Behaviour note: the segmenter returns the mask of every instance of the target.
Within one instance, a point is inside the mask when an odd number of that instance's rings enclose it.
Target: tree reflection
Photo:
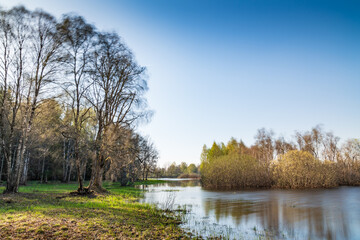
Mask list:
[[[299,238],[344,239],[348,239],[349,226],[347,216],[344,211],[325,211],[327,210],[320,201],[314,206],[304,204],[297,205],[289,199],[285,200],[275,194],[270,195],[265,199],[258,200],[232,199],[205,199],[203,203],[205,214],[208,216],[214,214],[217,221],[223,224],[230,221],[239,228],[251,228],[255,226],[262,229],[271,231],[275,236],[280,237],[283,233],[290,238]]]

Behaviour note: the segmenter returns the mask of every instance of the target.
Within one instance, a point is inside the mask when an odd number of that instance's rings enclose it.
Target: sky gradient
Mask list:
[[[256,130],[263,127],[271,129],[278,135],[290,138],[296,130],[308,130],[318,124],[322,124],[325,130],[332,131],[343,140],[349,138],[360,138],[360,1],[321,1],[257,0],[239,1],[171,0],[71,1],[67,0],[59,1],[34,0],[30,1],[2,0],[0,6],[7,8],[20,4],[32,9],[41,8],[59,17],[65,13],[74,12],[83,16],[100,30],[116,31],[133,51],[139,64],[147,67],[149,89],[147,96],[149,106],[156,113],[149,124],[137,127],[139,131],[150,136],[160,153],[160,165],[173,162],[198,163],[203,144],[211,145],[214,140],[226,142],[232,137],[242,139],[248,146],[253,143]]]

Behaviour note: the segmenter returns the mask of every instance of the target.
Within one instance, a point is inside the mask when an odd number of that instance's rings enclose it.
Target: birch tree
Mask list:
[[[41,102],[41,96],[47,91],[43,91],[55,80],[59,59],[58,50],[61,43],[58,38],[55,19],[51,15],[39,10],[30,12],[23,7],[16,7],[5,13],[3,19],[5,23],[2,27],[3,36],[2,43],[6,45],[7,40],[4,36],[7,31],[10,37],[9,44],[13,45],[6,50],[7,54],[3,55],[2,66],[8,69],[6,74],[4,70],[3,84],[5,91],[11,95],[2,99],[1,104],[1,112],[5,111],[7,102],[11,110],[8,114],[1,113],[2,117],[1,134],[3,152],[6,160],[7,172],[7,184],[5,192],[17,192],[21,176],[24,166],[24,156],[27,149],[27,144],[38,104]],[[15,131],[19,132],[18,136],[15,140]],[[4,119],[5,114],[7,119]]]
[[[73,139],[73,152],[77,174],[79,185],[78,192],[84,192],[83,177],[82,179],[84,168],[83,159],[81,159],[80,149],[83,147],[81,143],[82,135],[84,128],[84,123],[89,117],[90,106],[86,104],[85,94],[91,84],[89,77],[88,70],[90,63],[90,53],[93,43],[92,41],[95,31],[93,26],[86,23],[83,17],[71,15],[65,15],[58,27],[59,32],[61,35],[64,42],[63,49],[66,55],[65,68],[65,72],[69,79],[63,84],[63,88],[68,98],[68,103],[72,118],[72,130],[69,138]]]

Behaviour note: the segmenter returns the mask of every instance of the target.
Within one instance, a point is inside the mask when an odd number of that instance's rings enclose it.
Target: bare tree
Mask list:
[[[148,143],[148,145],[146,149],[148,152],[147,157],[143,162],[143,180],[147,180],[148,178],[149,173],[153,173],[156,167],[157,161],[159,157],[159,153],[158,152],[154,146],[153,143]]]
[[[336,136],[331,132],[327,132],[324,138],[323,145],[324,145],[323,154],[324,159],[327,160],[334,162],[336,161],[338,152],[339,152],[338,145],[340,138]]]
[[[13,34],[11,26],[9,19],[9,13],[5,11],[0,11],[0,39],[1,43],[0,52],[0,68],[1,66],[0,77],[1,81],[0,82],[0,141],[1,161],[0,182],[3,169],[4,161],[7,161],[9,157],[7,135],[8,135],[5,122],[7,117],[9,113],[8,99],[9,91],[9,74],[12,57],[12,46]]]
[[[8,88],[12,96],[9,104],[13,110],[7,115],[8,133],[4,135],[6,127],[2,127],[2,137],[4,153],[7,164],[7,186],[5,192],[17,192],[25,160],[24,155],[27,149],[27,143],[35,115],[36,110],[40,101],[40,96],[47,85],[55,80],[54,79],[58,64],[58,56],[57,51],[62,42],[58,40],[56,28],[56,21],[52,16],[42,11],[29,12],[23,7],[16,7],[9,11],[7,15],[8,23],[11,28],[13,48],[13,54],[10,58],[12,71],[12,86]],[[19,131],[19,136],[16,142],[16,148],[12,151],[14,142],[15,126]],[[17,122],[17,115],[22,119]],[[17,112],[21,110],[20,116]]]
[[[137,156],[137,158],[141,165],[142,179],[143,180],[147,180],[148,176],[148,174],[154,170],[156,166],[157,160],[159,155],[153,143],[151,142],[150,142],[149,138],[145,138],[141,136],[139,136]]]
[[[1,103],[0,117],[1,127],[0,125],[2,148],[2,152],[6,162],[7,186],[5,192],[17,192],[17,177],[20,172],[20,162],[15,149],[19,149],[19,145],[15,136],[18,131],[18,114],[22,104],[22,96],[25,85],[25,51],[29,38],[29,21],[31,17],[31,13],[22,7],[16,7],[7,12],[2,12],[2,26],[2,36],[1,38],[3,47],[2,63],[2,67],[4,71],[2,77],[2,89],[3,91]],[[13,145],[18,147],[14,149]]]
[[[258,152],[258,159],[267,164],[274,158],[274,145],[273,136],[274,134],[272,130],[268,131],[264,128],[260,129],[259,129],[255,137],[256,140],[255,145],[257,146]]]
[[[91,179],[88,189],[102,190],[102,182],[105,164],[108,158],[106,151],[104,142],[108,137],[112,129],[117,129],[123,126],[130,125],[137,119],[144,116],[144,111],[137,111],[142,109],[142,95],[147,88],[145,79],[143,78],[145,69],[136,63],[132,54],[128,48],[122,43],[118,35],[106,33],[98,35],[98,39],[93,56],[92,74],[93,80],[93,84],[88,99],[96,113],[97,127],[96,139],[95,140],[96,158],[93,162]]]
[[[343,145],[341,150],[343,155],[343,157],[346,161],[350,162],[354,162],[359,161],[360,163],[360,140],[358,139],[348,139]]]
[[[321,157],[320,155],[323,143],[324,134],[322,130],[321,125],[317,125],[310,130],[312,131],[307,131],[302,133],[300,132],[296,132],[295,136],[298,146],[299,150],[306,151],[312,154],[315,158],[319,159]]]
[[[293,143],[289,142],[288,142],[283,138],[285,137],[280,137],[276,140],[275,141],[274,146],[277,157],[278,156],[282,155],[286,153],[291,150],[295,150],[296,148],[296,147]]]
[[[341,151],[337,155],[337,160],[339,177],[339,181],[341,185],[355,185],[359,183],[360,177],[360,143],[359,139],[349,139],[344,143],[339,151]]]
[[[315,158],[319,159],[320,157],[321,144],[322,144],[324,136],[321,126],[322,125],[318,125],[314,127],[313,127],[311,131],[311,133],[313,144],[313,154]]]
[[[69,137],[73,139],[73,152],[79,185],[78,192],[84,192],[83,179],[83,171],[84,167],[80,152],[82,135],[84,128],[84,123],[89,117],[90,106],[87,106],[85,99],[85,94],[91,84],[91,82],[87,73],[90,62],[90,51],[93,45],[92,39],[94,35],[94,27],[86,22],[81,16],[65,15],[62,20],[61,24],[58,25],[58,29],[64,42],[63,49],[67,57],[65,63],[65,69],[70,79],[65,83],[63,88],[69,98],[70,102],[68,104],[72,114],[72,130]]]

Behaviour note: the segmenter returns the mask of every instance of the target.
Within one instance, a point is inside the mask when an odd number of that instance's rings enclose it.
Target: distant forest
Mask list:
[[[55,180],[66,182],[75,180],[79,182],[78,193],[85,193],[94,190],[102,191],[102,180],[120,181],[123,185],[147,176],[150,170],[156,166],[158,152],[148,138],[140,135],[133,130],[140,121],[147,121],[152,113],[148,110],[144,94],[147,90],[146,69],[136,62],[133,54],[117,34],[99,31],[80,16],[69,14],[58,20],[48,13],[41,10],[30,11],[22,6],[0,11],[0,153],[0,181],[6,181],[6,192],[18,192],[19,184],[25,184],[29,180],[37,180],[44,182]],[[89,181],[85,187],[84,179]]]
[[[200,178],[200,165],[196,165],[193,163],[189,164],[189,165],[185,162],[183,162],[179,164],[176,164],[175,162],[165,167],[156,167],[154,168],[149,176],[158,178],[162,177],[163,178]]]
[[[285,140],[283,137],[275,138],[273,132],[265,129],[259,129],[255,137],[255,144],[248,147],[241,141],[232,138],[227,144],[214,142],[210,148],[204,145],[201,157],[201,164],[200,168],[202,185],[209,188],[228,189],[261,188],[277,187],[278,188],[318,188],[335,187],[341,185],[360,185],[360,139],[350,139],[346,141],[340,146],[339,143],[340,138],[336,136],[331,132],[324,132],[320,126],[316,126],[309,131],[301,132],[296,132],[294,138],[290,141]]]

